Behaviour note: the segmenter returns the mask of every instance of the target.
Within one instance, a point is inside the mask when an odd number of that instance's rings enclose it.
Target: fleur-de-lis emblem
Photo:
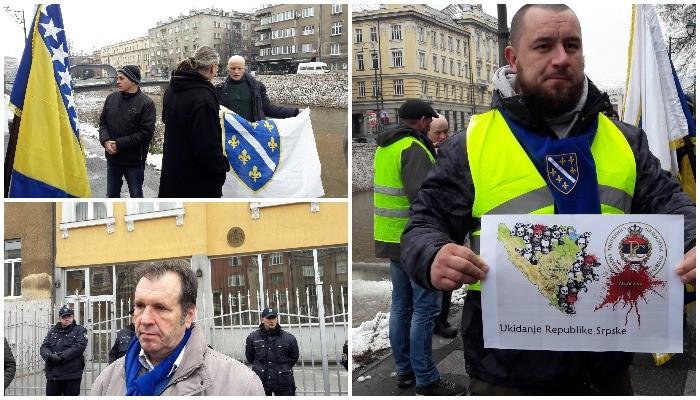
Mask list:
[[[257,129],[258,123],[259,122],[251,122],[251,127],[252,125],[253,129]]]
[[[228,142],[228,143],[231,147],[235,149],[240,143],[236,136],[234,134],[229,141]]]
[[[247,151],[248,150],[243,149],[241,153],[238,157],[239,160],[245,165],[251,158]]]
[[[274,126],[268,122],[266,119],[263,125],[263,126],[269,130],[269,132],[272,132],[274,128]]]
[[[275,141],[274,137],[273,136],[267,144],[270,149],[274,152],[278,146],[278,145]]]
[[[257,167],[257,166],[254,165],[251,171],[250,170],[248,176],[252,178],[254,182],[261,177],[261,174]]]

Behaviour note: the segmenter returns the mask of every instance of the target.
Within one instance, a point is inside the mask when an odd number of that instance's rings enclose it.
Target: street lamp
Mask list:
[[[693,37],[695,33],[695,23],[691,20],[690,19],[686,25],[687,38],[688,37]],[[669,34],[669,41],[668,50],[669,58],[671,58],[672,52],[672,40],[677,40],[686,39],[686,37],[671,37]]]
[[[374,85],[373,96],[375,100],[376,109],[375,110],[376,114],[375,114],[377,122],[377,131],[381,132],[383,127],[382,122],[380,116],[380,107],[379,100],[381,93],[381,87],[379,84],[378,76],[379,64],[377,44],[376,42],[361,42],[361,51],[364,57],[365,44],[369,45],[368,49],[371,48],[370,59],[371,64],[374,70]],[[375,56],[377,60],[377,64],[375,68],[374,62]]]

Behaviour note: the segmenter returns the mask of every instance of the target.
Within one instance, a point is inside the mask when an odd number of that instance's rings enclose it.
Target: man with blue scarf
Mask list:
[[[484,348],[479,280],[488,274],[489,267],[479,257],[481,216],[489,214],[679,214],[684,216],[685,260],[675,269],[683,283],[695,282],[695,207],[674,176],[661,169],[658,159],[650,152],[645,133],[637,127],[609,119],[605,114],[610,108],[608,96],[600,92],[584,73],[583,43],[579,21],[573,11],[565,5],[549,4],[524,5],[514,16],[511,25],[511,45],[504,50],[509,65],[497,70],[493,79],[495,87],[490,111],[472,116],[467,131],[452,137],[441,145],[438,161],[429,173],[412,205],[410,218],[401,238],[402,261],[412,279],[425,288],[451,290],[470,284],[463,308],[462,331],[465,365],[470,381],[470,395],[633,395],[630,368],[633,354],[618,352],[566,352]]]
[[[203,329],[195,324],[197,289],[197,279],[189,264],[183,261],[167,261],[155,263],[145,263],[137,272],[138,283],[135,292],[133,320],[137,339],[131,341],[125,356],[112,363],[101,373],[93,384],[91,395],[127,396],[153,396],[157,395],[178,396],[191,395],[228,396],[265,395],[262,385],[256,374],[239,362],[208,347]]]

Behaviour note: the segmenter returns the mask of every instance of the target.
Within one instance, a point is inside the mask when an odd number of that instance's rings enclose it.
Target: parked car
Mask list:
[[[297,70],[297,74],[324,74],[330,71],[330,70],[327,64],[323,62],[309,62],[307,63],[299,63]]]

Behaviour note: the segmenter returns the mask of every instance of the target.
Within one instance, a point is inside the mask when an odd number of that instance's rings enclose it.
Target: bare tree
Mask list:
[[[689,21],[696,22],[696,4],[657,4],[656,9],[667,38],[671,36],[672,56],[672,60],[684,88],[687,91],[695,92],[695,75],[696,67],[695,63],[696,51],[696,40],[695,35],[689,36],[687,32],[686,27]]]

